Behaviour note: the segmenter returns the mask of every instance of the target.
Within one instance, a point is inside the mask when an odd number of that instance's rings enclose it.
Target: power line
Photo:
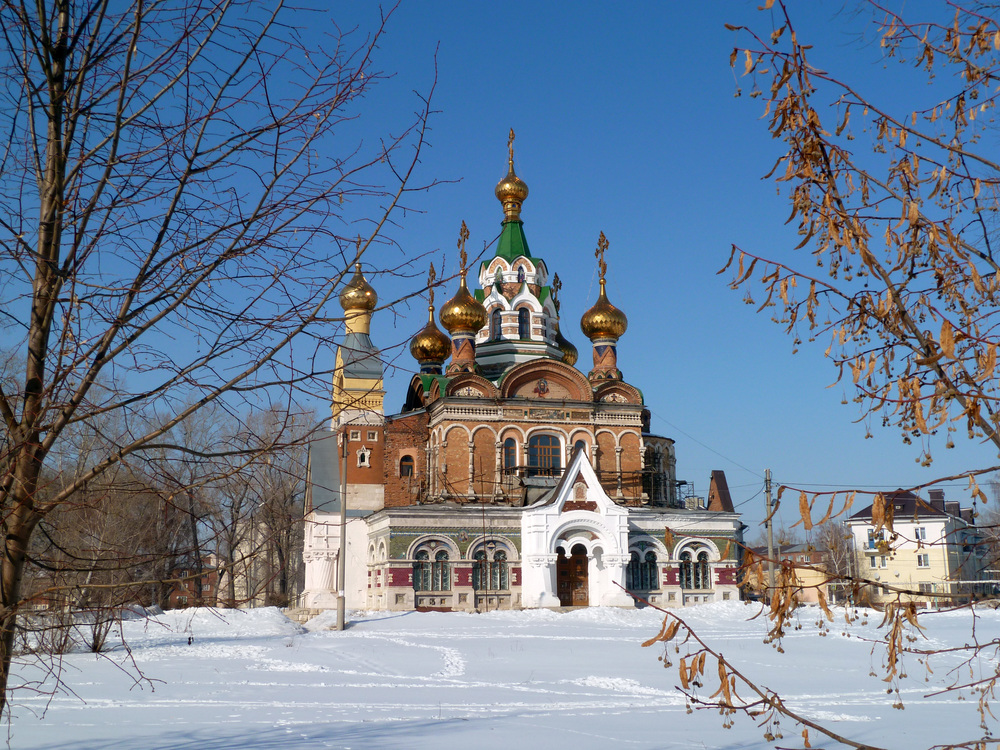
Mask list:
[[[740,507],[753,500],[757,497],[760,496],[763,491],[763,487],[761,487],[754,495],[741,502],[734,505],[734,509]]]
[[[761,474],[720,453],[713,448],[707,445],[675,425],[665,418],[650,409],[650,413],[669,426],[674,430],[705,449],[749,473],[762,479],[765,478]]]

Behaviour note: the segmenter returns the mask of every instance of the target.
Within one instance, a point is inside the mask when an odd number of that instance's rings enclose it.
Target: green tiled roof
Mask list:
[[[433,392],[434,388],[438,388],[438,397],[443,396],[445,388],[450,379],[448,376],[438,375],[422,373],[417,376],[421,379],[425,392]]]
[[[504,222],[501,235],[498,242],[496,256],[501,257],[510,262],[520,256],[532,258],[523,229],[523,223],[518,220]]]

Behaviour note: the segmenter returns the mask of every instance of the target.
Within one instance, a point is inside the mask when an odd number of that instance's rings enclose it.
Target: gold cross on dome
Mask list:
[[[513,146],[515,138],[515,134],[513,128],[511,128],[509,134],[508,142],[509,158],[509,164],[512,170],[513,166]]]
[[[557,273],[553,276],[553,281],[551,286],[553,303],[556,309],[557,315],[560,310],[560,302],[558,298],[559,293],[562,287],[562,283]]]
[[[600,272],[600,279],[603,280],[606,274],[607,266],[604,255],[610,244],[602,230],[600,233],[597,249],[595,252],[595,256],[598,261]]]
[[[467,260],[467,254],[465,248],[466,242],[470,235],[468,228],[464,220],[463,219],[461,226],[458,244],[458,247],[460,251],[460,264],[461,272],[464,273],[466,268]]]
[[[430,263],[427,284],[429,292],[429,303],[432,307],[434,303],[434,285],[437,275],[433,263]]]

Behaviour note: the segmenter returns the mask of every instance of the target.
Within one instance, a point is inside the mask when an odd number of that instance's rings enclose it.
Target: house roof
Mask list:
[[[340,513],[340,479],[338,441],[338,433],[329,432],[312,440],[309,445],[306,485],[306,508],[318,513],[331,514]],[[370,511],[357,510],[347,507],[347,517],[361,517],[370,515]]]
[[[368,334],[357,332],[348,332],[344,338],[340,351],[344,364],[343,370],[345,377],[351,378],[376,380],[383,378],[383,368],[379,350],[373,344]]]
[[[885,499],[893,504],[893,517],[901,521],[906,517],[916,518],[925,517],[946,517],[950,514],[920,498],[910,491],[900,489],[886,495]],[[862,510],[852,515],[848,520],[871,521],[873,504],[870,504]]]
[[[729,512],[735,512],[725,473],[721,470],[713,470],[711,474],[708,503],[708,510],[712,511]]]

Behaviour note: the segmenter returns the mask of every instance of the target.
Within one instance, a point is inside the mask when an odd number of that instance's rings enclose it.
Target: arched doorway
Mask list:
[[[561,606],[589,606],[589,585],[588,568],[589,564],[586,547],[581,544],[577,544],[572,547],[570,557],[566,556],[565,549],[561,547],[557,550],[559,554],[556,565],[557,581],[557,592]]]

